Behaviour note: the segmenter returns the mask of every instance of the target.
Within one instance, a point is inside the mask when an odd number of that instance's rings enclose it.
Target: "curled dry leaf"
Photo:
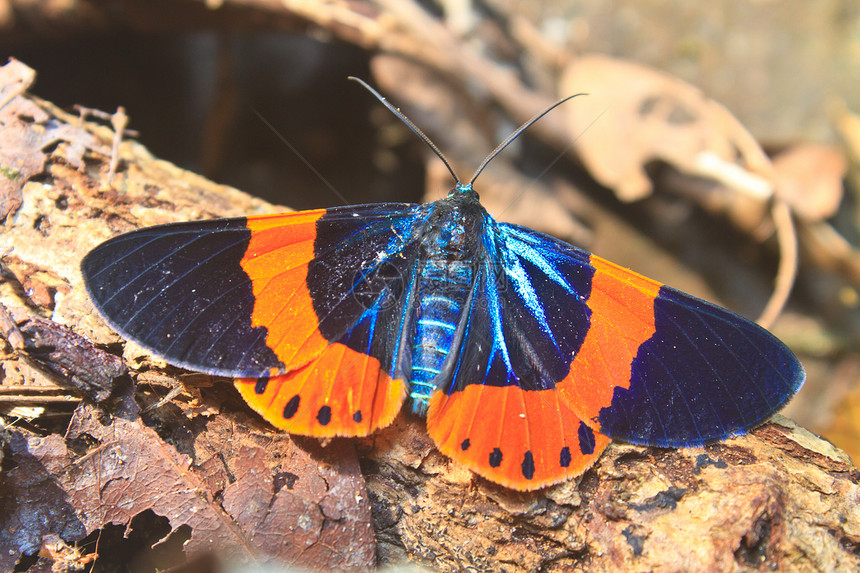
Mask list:
[[[843,180],[847,171],[847,163],[841,151],[837,147],[826,145],[805,143],[790,147],[775,157],[773,163],[775,171],[776,189],[777,195],[791,206],[793,212],[807,221],[819,221],[834,216],[843,198]]]
[[[11,58],[4,66],[0,67],[0,110],[10,101],[28,88],[33,82],[35,78],[35,71],[24,64]]]
[[[575,105],[565,106],[568,130],[576,140],[577,153],[591,173],[600,183],[613,189],[622,201],[634,201],[650,194],[653,188],[644,168],[653,160],[665,161],[683,173],[717,181],[728,187],[764,200],[770,196],[772,171],[769,161],[755,140],[723,106],[708,98],[699,90],[681,80],[647,67],[601,55],[586,55],[576,59],[566,68],[560,81],[560,94],[587,92],[589,96],[577,100]]]
[[[285,436],[270,437],[250,431],[246,424],[234,425],[220,417],[192,436],[175,433],[172,439],[195,451],[196,463],[135,416],[109,418],[89,404],[79,406],[65,435],[34,436],[23,430],[7,431],[10,469],[4,473],[0,500],[0,571],[11,571],[21,556],[38,554],[45,535],[54,534],[71,544],[111,524],[129,526],[135,517],[150,511],[169,520],[170,530],[161,541],[178,531],[189,538],[183,546],[187,556],[212,552],[240,563],[282,562],[311,570],[368,570],[373,564],[375,546],[368,499],[351,444],[341,441],[324,450],[313,445],[305,450]],[[218,453],[201,460],[209,443],[223,444],[227,432],[236,448],[219,448]],[[111,548],[103,545],[98,551],[106,559]]]
[[[95,347],[92,343],[67,328],[52,321],[33,316],[19,328],[24,337],[24,350],[30,362],[49,375],[59,384],[70,387],[93,402],[101,402],[107,400],[119,385],[128,370],[119,358]]]
[[[28,178],[42,170],[44,166],[45,156],[38,148],[34,150],[32,145],[27,145],[33,141],[19,125],[18,115],[22,113],[22,108],[35,107],[32,103],[19,97],[35,79],[35,71],[15,60],[11,60],[0,68],[0,131],[0,221],[19,208],[22,202],[21,188]]]

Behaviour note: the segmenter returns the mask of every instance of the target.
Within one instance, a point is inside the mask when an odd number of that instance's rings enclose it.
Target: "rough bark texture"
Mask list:
[[[531,494],[514,493],[480,480],[436,452],[420,421],[402,415],[393,426],[357,443],[364,483],[353,461],[355,442],[340,439],[322,447],[313,440],[291,440],[267,428],[246,410],[228,384],[201,376],[186,395],[142,417],[127,396],[100,408],[82,403],[72,417],[70,428],[40,436],[21,426],[1,432],[0,528],[5,534],[0,570],[44,546],[52,534],[71,544],[111,523],[130,526],[146,509],[169,521],[168,530],[151,543],[179,535],[190,553],[204,549],[213,538],[234,556],[261,561],[277,559],[316,569],[371,567],[374,549],[367,525],[372,519],[379,565],[410,560],[440,571],[619,570],[860,570],[860,474],[845,454],[782,417],[745,436],[700,449],[662,450],[614,443],[583,479]],[[92,310],[77,267],[85,252],[107,237],[138,227],[171,221],[271,212],[279,209],[153,158],[141,145],[127,141],[119,147],[121,162],[111,185],[106,182],[112,133],[106,128],[80,123],[44,103],[16,95],[27,119],[15,127],[35,136],[59,124],[70,127],[50,142],[42,171],[20,182],[20,206],[12,200],[0,241],[6,279],[0,286],[0,299],[19,323],[41,315],[122,356],[137,383],[136,403],[150,404],[182,374],[119,339]],[[3,359],[0,390],[39,402],[37,387],[51,388],[42,368],[11,352]],[[38,510],[45,516],[38,526],[9,522]],[[17,539],[13,530],[30,527],[31,539]],[[87,150],[79,163],[71,152],[82,144]],[[4,164],[3,177],[18,172]],[[130,452],[152,458],[129,460]],[[121,494],[139,490],[130,501]]]

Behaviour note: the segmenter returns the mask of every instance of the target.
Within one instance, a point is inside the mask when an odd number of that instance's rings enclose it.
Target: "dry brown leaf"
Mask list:
[[[777,155],[773,161],[775,173],[776,194],[790,205],[794,213],[809,221],[819,221],[834,216],[843,198],[843,180],[847,171],[847,163],[841,151],[837,147],[820,144],[805,143],[793,146]]]
[[[7,63],[0,68],[0,110],[10,101],[26,90],[33,82],[35,78],[35,71],[24,64],[14,59],[10,59]]]
[[[718,181],[727,187],[745,192],[763,200],[769,197],[772,189],[770,163],[755,140],[723,106],[705,96],[701,91],[677,78],[644,66],[601,55],[587,55],[576,58],[566,69],[560,81],[560,94],[589,93],[565,108],[569,132],[576,138],[576,150],[592,175],[602,184],[612,189],[622,201],[633,201],[651,194],[652,186],[645,170],[647,163],[656,160],[665,161],[684,173]]]
[[[176,435],[174,440],[187,447],[188,440],[219,444],[219,452],[198,465],[134,415],[107,418],[103,412],[84,404],[77,410],[65,438],[55,434],[44,438],[21,431],[10,431],[11,469],[5,473],[4,495],[0,501],[0,545],[8,550],[0,553],[0,570],[11,570],[19,556],[37,554],[44,535],[56,534],[67,541],[78,540],[113,523],[128,527],[136,516],[150,511],[169,520],[171,535],[184,527],[191,534],[183,549],[190,555],[210,552],[243,563],[285,563],[316,570],[363,570],[372,567],[375,551],[369,504],[354,452],[348,443],[340,440],[327,450],[312,445],[307,451],[285,436],[273,436],[264,447],[254,444],[267,438],[217,418],[195,437]],[[229,429],[235,450],[221,448]]]
[[[60,385],[72,388],[79,394],[96,403],[106,401],[120,384],[128,370],[119,358],[95,347],[92,343],[65,327],[48,320],[33,316],[20,326],[20,331],[24,337],[24,350],[27,360]]]

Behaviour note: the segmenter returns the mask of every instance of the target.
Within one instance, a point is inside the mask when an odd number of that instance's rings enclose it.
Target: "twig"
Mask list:
[[[119,162],[119,147],[128,124],[129,118],[125,111],[124,107],[119,106],[116,112],[111,117],[111,125],[114,131],[114,136],[112,141],[111,156],[107,180],[105,188],[110,188]]]
[[[22,351],[25,347],[25,340],[22,333],[4,305],[0,302],[0,334],[10,345],[14,351]]]
[[[107,177],[106,181],[102,185],[102,190],[109,189],[112,185],[112,181],[115,174],[119,161],[119,147],[125,134],[134,137],[138,135],[137,131],[127,129],[129,118],[123,106],[118,107],[116,113],[110,114],[97,109],[76,105],[75,107],[78,111],[81,122],[88,116],[92,116],[104,120],[109,120],[114,133],[112,138],[111,155]]]
[[[776,230],[780,253],[780,260],[775,282],[775,288],[769,300],[757,322],[765,328],[769,328],[780,314],[787,301],[797,276],[798,262],[798,248],[797,235],[789,206],[783,201],[776,199],[772,207],[772,215]]]
[[[81,398],[73,396],[65,396],[61,395],[51,396],[38,396],[4,395],[0,397],[0,404],[9,405],[7,404],[19,405],[23,404],[30,405],[40,405],[62,403],[77,403],[81,402]]]
[[[11,57],[8,65],[3,66],[3,70],[0,74],[0,110],[17,96],[25,92],[35,79],[35,71]]]

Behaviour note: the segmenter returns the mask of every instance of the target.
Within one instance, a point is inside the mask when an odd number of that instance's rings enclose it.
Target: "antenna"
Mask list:
[[[397,108],[393,106],[390,102],[362,79],[349,75],[348,79],[358,82],[360,84],[373,95],[412,130],[440,159],[444,164],[457,184],[460,185],[460,180],[443,154],[427,135]]]
[[[444,155],[425,133],[398,109],[393,106],[390,102],[362,79],[350,75],[348,79],[358,82],[402,121],[439,157],[453,177],[458,187],[471,188],[477,178],[489,163],[493,159],[525,130],[551,111],[562,104],[576,97],[587,94],[582,93],[571,95],[557,102],[543,111],[537,114],[517,129],[496,147],[479,166],[467,185],[462,184]]]
[[[551,111],[562,104],[572,99],[581,95],[587,95],[584,93],[579,93],[567,97],[557,102],[545,110],[537,114],[517,129],[495,148],[480,165],[467,185],[471,186],[489,163],[494,158],[520,135],[525,130]]]

